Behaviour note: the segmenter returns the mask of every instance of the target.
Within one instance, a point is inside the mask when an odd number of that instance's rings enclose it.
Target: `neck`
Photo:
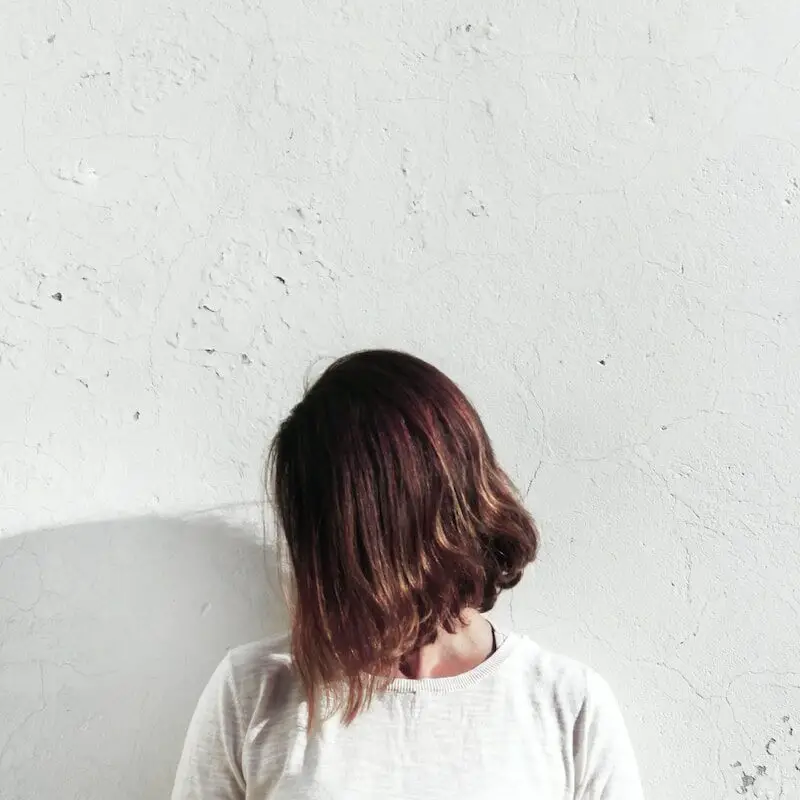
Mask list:
[[[463,616],[464,623],[452,633],[441,630],[435,642],[425,646],[407,656],[398,668],[396,676],[417,679],[441,677],[452,677],[469,671],[487,659],[493,650],[494,640],[492,625],[479,612],[469,609]]]

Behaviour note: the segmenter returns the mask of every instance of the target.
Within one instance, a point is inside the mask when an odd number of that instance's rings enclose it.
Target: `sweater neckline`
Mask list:
[[[501,664],[507,660],[514,650],[519,638],[516,634],[503,632],[498,629],[497,633],[499,641],[497,648],[488,658],[468,671],[455,676],[423,678],[418,679],[397,677],[390,682],[385,691],[395,693],[427,693],[444,694],[471,686],[497,671]]]

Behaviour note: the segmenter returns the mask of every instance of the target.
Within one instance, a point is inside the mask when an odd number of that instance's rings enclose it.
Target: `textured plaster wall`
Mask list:
[[[794,0],[425,2],[337,2],[0,0],[0,691],[0,794],[4,800],[164,797],[195,695],[225,647],[282,625],[245,525],[257,498],[265,442],[314,360],[360,346],[397,345],[432,359],[462,383],[481,410],[501,456],[543,526],[543,558],[497,615],[545,644],[589,661],[609,678],[624,705],[652,799],[800,798],[800,426],[800,5]]]

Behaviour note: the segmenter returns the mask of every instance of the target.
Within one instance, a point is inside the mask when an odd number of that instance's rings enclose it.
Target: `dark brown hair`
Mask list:
[[[477,413],[460,389],[438,369],[413,356],[388,350],[371,350],[344,356],[326,369],[282,423],[271,446],[267,480],[273,490],[277,516],[291,564],[293,601],[292,658],[304,685],[312,720],[322,695],[332,702],[331,710],[342,710],[345,722],[352,721],[405,656],[435,639],[440,628],[453,633],[465,608],[490,610],[502,590],[516,585],[537,551],[538,534],[534,521],[522,505],[508,477],[496,463],[491,444]]]

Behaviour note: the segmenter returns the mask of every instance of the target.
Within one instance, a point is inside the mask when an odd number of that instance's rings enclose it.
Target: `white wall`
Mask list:
[[[465,2],[340,2],[3,0],[0,6],[0,529],[0,791],[4,800],[165,797],[186,720],[199,688],[226,646],[283,625],[247,533],[222,523],[229,509],[258,499],[263,446],[313,360],[363,346],[402,346],[438,363],[469,391],[544,530],[542,560],[498,614],[545,644],[589,661],[610,679],[625,706],[651,798],[793,798],[800,794],[800,510],[800,429],[796,413],[800,373],[800,6],[791,0]],[[213,517],[184,517],[207,508],[224,508]]]

